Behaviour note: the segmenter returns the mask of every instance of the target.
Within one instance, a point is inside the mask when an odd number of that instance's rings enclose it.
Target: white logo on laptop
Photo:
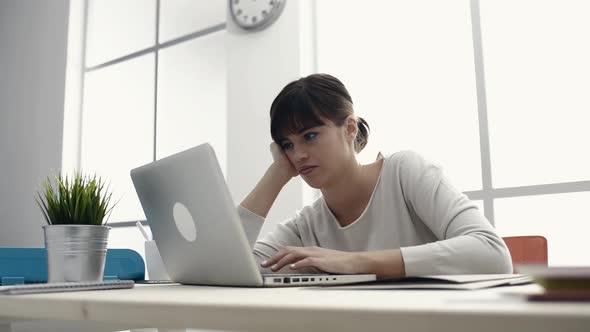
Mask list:
[[[191,242],[196,240],[196,228],[194,220],[192,216],[186,207],[182,203],[176,202],[173,208],[173,217],[178,230],[181,234],[186,240]]]

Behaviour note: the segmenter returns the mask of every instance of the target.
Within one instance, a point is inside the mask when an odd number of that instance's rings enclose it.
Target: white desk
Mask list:
[[[590,331],[590,303],[529,303],[519,297],[505,293],[539,291],[536,285],[500,288],[475,291],[438,291],[424,290],[352,291],[306,288],[285,288],[265,289],[168,285],[138,285],[136,289],[8,296],[0,296],[0,320],[39,319],[84,321],[88,323],[119,324],[124,328],[130,326],[147,327],[221,329],[226,330],[289,331],[367,331],[475,331],[479,332],[518,331]]]

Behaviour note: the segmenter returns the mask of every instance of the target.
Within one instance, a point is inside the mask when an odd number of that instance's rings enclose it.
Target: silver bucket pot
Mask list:
[[[45,225],[44,230],[45,246],[47,250],[48,282],[100,281],[103,280],[105,262],[106,258],[108,237],[110,227],[105,226],[83,225]]]

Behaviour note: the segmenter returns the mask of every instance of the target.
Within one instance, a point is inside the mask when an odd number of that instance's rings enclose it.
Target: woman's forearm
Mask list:
[[[388,279],[405,277],[405,270],[403,258],[400,249],[393,249],[391,250],[369,251],[360,253],[362,260],[366,262],[364,270],[364,273],[369,274],[375,274],[378,279]]]
[[[241,206],[256,214],[265,218],[281,190],[291,177],[274,164],[272,164],[267,170],[256,186],[242,202]]]

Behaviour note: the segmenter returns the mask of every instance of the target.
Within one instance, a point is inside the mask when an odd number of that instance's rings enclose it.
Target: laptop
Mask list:
[[[165,267],[172,281],[185,284],[263,287],[273,287],[347,284],[377,280],[375,275],[286,274],[261,274],[258,264],[253,254],[212,146],[206,143],[131,170],[131,177]]]

